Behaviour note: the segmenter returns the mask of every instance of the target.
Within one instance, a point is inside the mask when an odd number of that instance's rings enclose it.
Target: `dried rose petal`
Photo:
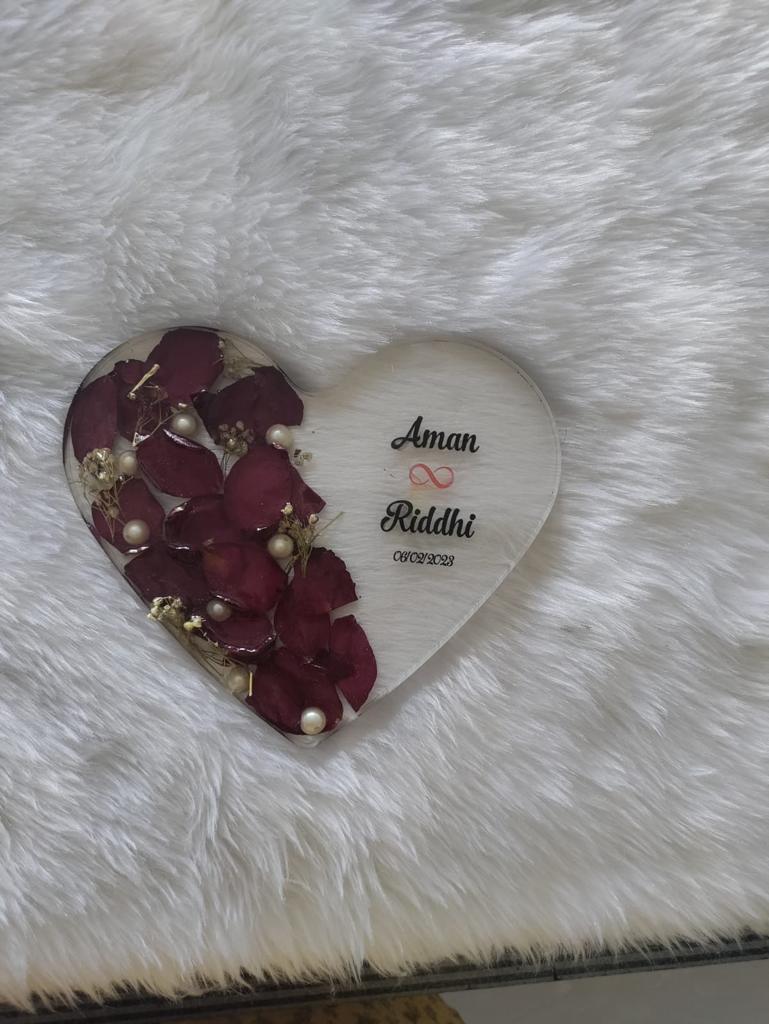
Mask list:
[[[139,554],[125,565],[124,572],[126,577],[138,593],[149,603],[156,597],[179,597],[188,607],[203,602],[209,597],[209,589],[198,564],[187,564],[173,557],[163,545],[156,545]]]
[[[304,574],[299,566],[295,567],[291,588],[298,606],[301,610],[318,614],[330,611],[357,600],[357,596],[354,583],[343,561],[331,550],[318,547],[312,551]]]
[[[202,445],[162,428],[137,446],[137,455],[142,472],[157,489],[173,496],[192,497],[211,494],[220,490],[223,482],[223,474],[216,456]]]
[[[319,652],[314,661],[326,670],[329,676],[330,680],[336,684],[337,680],[342,679],[351,674],[353,670],[353,666],[348,662],[330,650]]]
[[[300,722],[302,711],[310,707],[316,707],[323,711],[326,717],[325,733],[337,726],[342,716],[341,702],[325,670],[319,666],[302,661],[285,648],[280,648],[254,674],[253,694],[245,701],[264,718],[283,731],[294,734],[301,734]]]
[[[247,612],[265,613],[274,606],[287,584],[287,575],[259,542],[213,544],[206,547],[203,553],[203,570],[211,591],[220,598]]]
[[[235,612],[223,622],[215,621],[202,612],[204,621],[202,631],[206,638],[224,648],[234,660],[252,662],[266,652],[275,641],[275,633],[269,618],[264,615],[249,615]]]
[[[202,328],[178,328],[165,333],[146,359],[146,366],[148,370],[155,364],[159,364],[159,369],[152,379],[158,385],[164,388],[171,403],[189,402],[193,396],[209,387],[220,374],[223,362],[217,332]]]
[[[132,359],[117,362],[111,374],[117,388],[117,428],[120,434],[132,443],[150,434],[170,412],[170,407],[164,396],[151,379],[137,391],[132,399],[128,394],[134,389],[146,372],[146,364],[140,360]]]
[[[88,452],[98,448],[111,449],[117,432],[117,395],[114,380],[108,375],[96,379],[84,387],[78,390],[71,404],[68,417],[70,434],[76,460],[80,463]]]
[[[286,451],[265,445],[254,448],[235,463],[227,477],[224,488],[225,506],[229,518],[243,530],[252,531],[266,528],[279,522],[284,506],[290,502],[292,494],[292,469]]]
[[[299,425],[303,418],[303,403],[281,372],[276,367],[266,366],[253,369],[253,373],[214,393],[204,394],[196,401],[196,405],[208,431],[215,442],[220,443],[220,426],[225,425],[231,427],[240,421],[255,434],[253,444],[263,444],[268,429],[275,424]]]
[[[276,633],[286,648],[303,657],[311,659],[329,647],[330,619],[328,613],[318,614],[304,612],[298,607],[292,591],[290,587],[282,597],[276,608],[274,618]]]
[[[93,525],[98,534],[123,553],[138,549],[133,547],[123,539],[122,532],[123,527],[128,520],[136,519],[146,521],[150,531],[148,541],[141,547],[146,547],[158,541],[161,537],[164,514],[164,510],[141,479],[131,478],[121,485],[118,493],[119,515],[115,520],[107,518],[95,504],[92,507]]]
[[[165,516],[164,535],[166,543],[176,552],[190,554],[200,552],[205,542],[220,543],[242,540],[242,532],[230,522],[225,513],[223,494],[214,494],[195,497],[169,511]]]
[[[291,470],[291,502],[294,512],[299,519],[305,522],[311,514],[318,514],[325,506],[325,501],[306,484],[296,469],[292,465]]]
[[[377,664],[364,630],[353,615],[348,615],[334,621],[331,628],[330,649],[332,660],[328,666],[330,675],[356,713],[366,701],[377,677]],[[349,666],[346,672],[342,666]]]

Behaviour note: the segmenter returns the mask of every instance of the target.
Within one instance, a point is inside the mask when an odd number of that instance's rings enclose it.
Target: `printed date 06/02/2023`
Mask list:
[[[449,567],[453,565],[455,556],[448,554],[430,552],[407,550],[396,550],[393,554],[393,561],[403,563],[426,565],[436,565]]]

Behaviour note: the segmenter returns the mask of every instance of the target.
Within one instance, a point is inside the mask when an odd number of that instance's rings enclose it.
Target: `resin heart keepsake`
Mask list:
[[[70,405],[64,436],[64,464],[76,504],[96,539],[160,624],[235,697],[280,731],[301,743],[313,743],[398,686],[450,638],[501,584],[539,532],[554,503],[560,472],[559,447],[552,417],[539,391],[519,368],[489,349],[458,341],[418,341],[393,345],[369,357],[327,392],[301,393],[254,343],[205,328],[179,328],[145,335],[117,347],[88,374]]]

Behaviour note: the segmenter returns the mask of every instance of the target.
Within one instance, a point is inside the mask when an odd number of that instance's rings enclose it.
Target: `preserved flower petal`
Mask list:
[[[221,426],[231,427],[239,422],[254,433],[251,446],[264,443],[267,430],[275,424],[296,425],[302,423],[304,407],[302,401],[280,371],[275,366],[256,367],[251,374],[238,380],[217,392],[204,394],[195,402],[207,430],[216,443],[221,443]]]
[[[106,540],[123,553],[136,549],[124,540],[122,533],[125,523],[133,519],[145,521],[149,528],[149,536],[147,542],[141,547],[146,547],[161,539],[164,510],[143,481],[137,478],[133,478],[120,485],[117,497],[117,515],[113,518],[104,514],[98,503],[94,503],[92,510],[93,525],[98,535]]]
[[[137,592],[149,603],[157,597],[179,597],[188,607],[206,601],[209,595],[209,588],[198,564],[187,564],[173,557],[163,545],[158,544],[145,550],[129,561],[124,568],[125,576]]]
[[[300,567],[295,567],[291,588],[298,607],[303,611],[319,614],[326,613],[357,600],[355,586],[343,560],[330,550],[318,547],[313,549],[307,564],[306,570],[303,574]]]
[[[263,613],[273,608],[287,584],[287,576],[260,542],[246,542],[214,544],[205,547],[203,553],[203,570],[210,589],[216,596],[245,612]]]
[[[214,543],[234,542],[243,539],[241,531],[227,518],[222,494],[196,496],[166,513],[164,528],[164,539],[171,549],[179,553],[197,554],[207,542]]]
[[[70,435],[76,460],[80,463],[88,452],[98,448],[111,449],[117,430],[117,394],[115,384],[111,377],[107,375],[96,379],[78,391],[71,404],[68,416]]]
[[[202,634],[209,640],[224,648],[234,660],[252,662],[266,652],[274,643],[275,633],[269,618],[264,615],[252,615],[234,612],[229,618],[219,623],[203,613]]]
[[[228,475],[224,486],[225,506],[229,519],[242,529],[248,531],[260,530],[280,522],[283,508],[291,501],[293,484],[292,469],[286,452],[270,446],[265,445],[254,448],[235,463]]]
[[[178,328],[165,333],[146,359],[146,368],[150,369],[155,364],[159,364],[159,369],[152,379],[156,384],[164,389],[171,403],[188,402],[196,395],[210,386],[220,374],[223,360],[217,332],[202,328]]]
[[[144,361],[133,359],[116,362],[111,374],[117,388],[117,429],[122,436],[134,443],[151,434],[170,413],[170,407],[163,390],[153,383],[154,377],[136,391],[133,398],[128,396],[145,374],[147,368]]]
[[[208,449],[197,443],[162,428],[137,446],[137,455],[142,472],[157,489],[173,496],[192,497],[211,494],[220,490],[223,482],[223,474],[216,456]]]
[[[300,610],[290,586],[283,595],[275,610],[274,621],[277,635],[286,648],[305,658],[311,659],[328,648],[331,624],[328,613],[317,614]]]
[[[287,733],[301,734],[301,714],[307,707],[318,707],[326,716],[325,733],[337,727],[342,715],[342,705],[334,686],[328,678],[328,673],[320,666],[303,661],[286,648],[280,648],[254,673],[253,694],[245,700],[255,711],[278,728]]]
[[[331,626],[329,674],[353,709],[357,712],[366,701],[377,677],[377,664],[365,632],[352,614],[335,620]]]
[[[325,501],[305,483],[301,476],[293,466],[291,466],[291,502],[294,512],[299,519],[305,522],[311,514],[318,514],[325,506]]]

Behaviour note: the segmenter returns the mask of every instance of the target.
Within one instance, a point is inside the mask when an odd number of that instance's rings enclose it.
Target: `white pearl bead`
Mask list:
[[[316,707],[311,707],[303,710],[300,721],[300,727],[303,734],[308,735],[317,735],[321,733],[326,726],[327,719],[323,711]]]
[[[138,519],[133,519],[126,522],[123,528],[122,533],[124,541],[132,547],[139,547],[143,545],[148,541],[150,534],[150,530],[149,526],[145,521]]]
[[[269,554],[277,560],[287,559],[294,553],[294,543],[291,537],[286,534],[279,533],[272,536],[268,542],[267,547]]]
[[[230,605],[218,599],[211,599],[206,606],[206,613],[208,617],[217,622],[223,622],[230,618],[232,613],[232,609]]]
[[[121,476],[132,476],[136,474],[139,468],[137,454],[132,448],[121,453],[117,458],[117,465],[118,471]]]
[[[265,437],[268,443],[280,448],[286,449],[290,449],[294,442],[293,432],[286,426],[282,424],[273,424],[267,431]]]
[[[234,695],[240,697],[248,694],[250,679],[250,673],[248,669],[242,666],[234,666],[228,670],[225,676],[225,684],[230,692]]]
[[[170,427],[173,432],[177,434],[188,438],[192,437],[198,432],[199,426],[199,422],[196,416],[191,412],[183,411],[175,414],[170,421]]]

